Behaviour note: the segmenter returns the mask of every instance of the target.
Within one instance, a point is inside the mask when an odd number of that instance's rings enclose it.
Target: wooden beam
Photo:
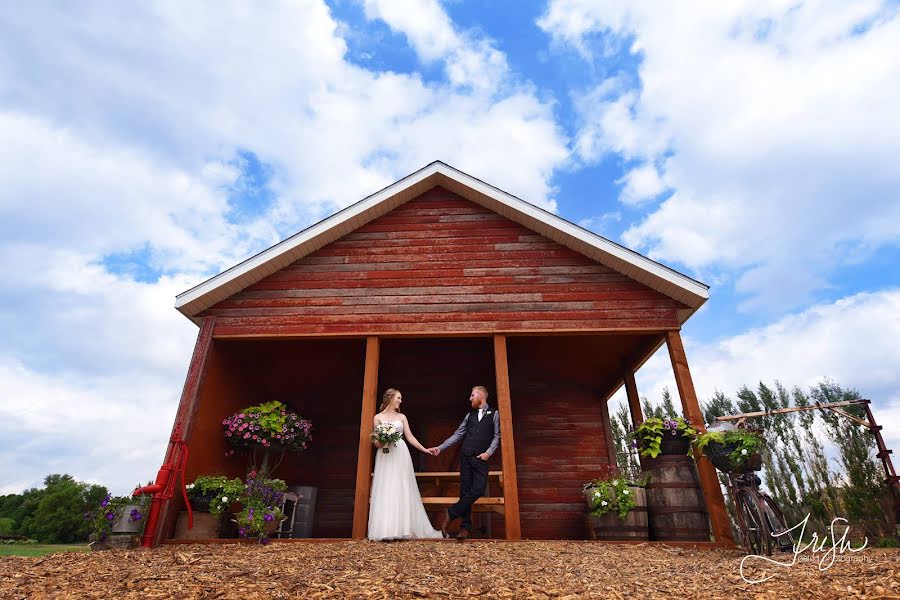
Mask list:
[[[494,349],[496,384],[498,399],[498,407],[500,414],[502,466],[504,485],[503,493],[505,509],[505,524],[506,536],[508,540],[521,540],[521,529],[517,482],[514,441],[508,368],[508,363],[506,339],[505,335],[494,335]]]
[[[353,539],[365,539],[367,533],[370,489],[371,485],[372,443],[370,437],[373,426],[373,421],[376,410],[379,360],[379,337],[372,336],[367,338],[364,378],[360,424],[358,458],[352,534]]]
[[[643,422],[643,415],[634,374],[630,369],[626,372],[625,381],[626,393],[632,420],[633,427],[636,428]]]
[[[707,457],[695,453],[699,478],[715,539],[718,542],[733,546],[734,541],[722,491],[715,468]],[[679,331],[666,333],[666,340],[675,378],[685,417],[689,419],[700,432],[705,431],[704,421],[692,380]]]
[[[193,430],[194,417],[199,407],[200,393],[206,373],[213,342],[213,332],[215,327],[216,317],[204,317],[201,322],[176,415],[173,431],[180,422],[183,440],[188,441]],[[176,514],[175,507],[180,496],[176,495],[174,499],[163,499],[153,536],[152,546],[156,547],[162,543],[168,535],[174,525]],[[173,449],[170,443],[162,464],[170,464],[174,458],[171,454]]]

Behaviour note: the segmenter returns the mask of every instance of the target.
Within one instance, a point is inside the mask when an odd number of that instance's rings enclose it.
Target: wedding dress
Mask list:
[[[433,528],[423,505],[414,472],[411,456],[406,443],[401,439],[386,453],[377,448],[371,492],[367,539],[374,540],[411,539],[425,539],[442,538],[442,532]],[[388,421],[396,426],[399,431],[403,433],[403,421]]]

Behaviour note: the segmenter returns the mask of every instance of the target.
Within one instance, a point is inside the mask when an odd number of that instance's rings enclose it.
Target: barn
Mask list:
[[[435,446],[453,431],[467,410],[470,387],[486,385],[501,416],[502,448],[491,458],[492,490],[479,507],[490,537],[510,539],[585,539],[584,510],[580,488],[604,465],[615,464],[607,400],[625,384],[633,417],[641,418],[634,373],[662,345],[667,345],[685,416],[703,423],[680,335],[683,323],[709,299],[707,286],[441,162],[435,162],[179,295],[175,307],[200,327],[163,469],[182,468],[185,482],[204,472],[242,476],[247,465],[228,457],[220,421],[242,407],[274,399],[284,402],[314,424],[314,439],[308,451],[286,457],[277,474],[291,484],[318,487],[314,538],[365,538],[373,454],[368,434],[381,392],[389,386],[403,390],[405,411],[418,439]],[[428,510],[437,510],[453,497],[454,452],[414,458]],[[697,467],[715,542],[733,543],[715,470],[704,457]],[[160,493],[153,497],[158,518],[149,524],[144,543],[155,546],[170,539],[182,496]]]

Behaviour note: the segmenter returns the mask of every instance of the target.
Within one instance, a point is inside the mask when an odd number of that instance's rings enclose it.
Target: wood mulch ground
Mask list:
[[[404,542],[380,543],[351,541],[314,543],[274,543],[267,545],[201,545],[168,546],[153,550],[124,550],[89,553],[62,553],[39,557],[0,557],[0,598],[186,598],[207,599],[286,598],[561,598],[816,598],[900,598],[900,550],[866,549],[850,556],[844,554],[828,569],[820,573],[817,562],[803,562],[787,567],[767,567],[772,580],[754,585],[743,582],[739,570],[743,552],[731,550],[687,549],[645,545],[613,545],[578,542]],[[759,577],[761,569],[749,571]]]

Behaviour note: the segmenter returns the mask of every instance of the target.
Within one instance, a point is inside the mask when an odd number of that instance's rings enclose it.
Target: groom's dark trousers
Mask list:
[[[489,466],[487,461],[482,460],[476,456],[470,456],[460,455],[460,497],[456,504],[447,509],[450,520],[460,517],[462,518],[460,528],[468,531],[472,530],[471,512],[472,506],[478,498],[483,497],[486,487]]]

